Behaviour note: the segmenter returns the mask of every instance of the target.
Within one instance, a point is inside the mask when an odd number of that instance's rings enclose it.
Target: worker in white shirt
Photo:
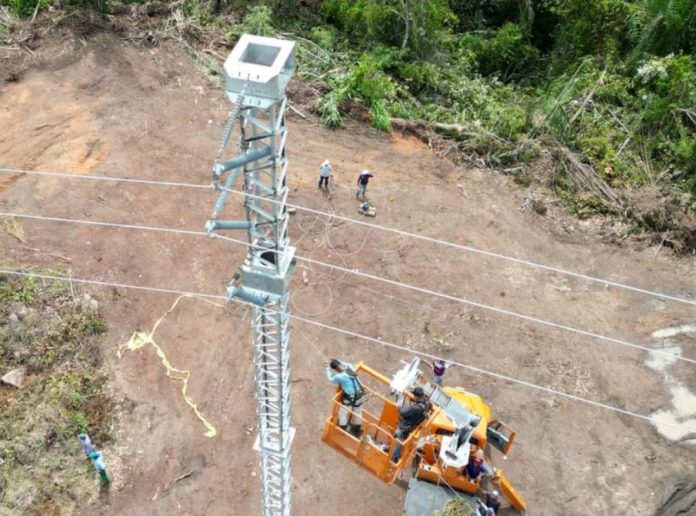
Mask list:
[[[331,175],[332,171],[332,166],[328,160],[324,160],[320,166],[320,176],[318,189],[322,189],[324,186],[327,190],[329,186],[329,179]]]

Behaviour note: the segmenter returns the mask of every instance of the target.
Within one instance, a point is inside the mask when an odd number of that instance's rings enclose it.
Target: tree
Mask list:
[[[342,29],[361,39],[358,43],[368,48],[380,43],[412,51],[417,57],[422,57],[432,50],[455,22],[456,18],[450,9],[446,0],[323,0],[321,9],[328,21],[337,23]]]

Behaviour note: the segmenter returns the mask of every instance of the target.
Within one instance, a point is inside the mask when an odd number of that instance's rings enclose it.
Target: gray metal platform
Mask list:
[[[439,486],[429,482],[412,478],[409,483],[404,506],[403,516],[433,516],[434,512],[443,508],[447,502],[454,498],[459,497],[468,503],[472,508],[476,508],[476,497],[471,496],[461,492],[456,492],[450,487],[441,485]]]

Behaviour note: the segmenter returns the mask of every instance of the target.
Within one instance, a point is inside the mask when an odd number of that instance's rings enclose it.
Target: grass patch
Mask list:
[[[89,461],[83,456],[76,435],[86,431],[99,447],[112,440],[113,402],[106,391],[107,378],[101,368],[102,360],[98,343],[99,336],[107,330],[98,313],[98,304],[89,295],[73,294],[65,282],[44,281],[26,277],[0,276],[0,374],[17,367],[26,370],[26,379],[21,389],[0,385],[0,460],[0,473],[4,478],[5,490],[0,492],[0,514],[71,514],[79,503],[97,494],[98,482]]]

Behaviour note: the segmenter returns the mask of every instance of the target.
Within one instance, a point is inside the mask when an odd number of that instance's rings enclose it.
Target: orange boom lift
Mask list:
[[[476,510],[482,481],[471,481],[466,472],[468,461],[480,450],[484,453],[485,482],[490,482],[516,511],[525,512],[526,505],[522,497],[514,488],[500,469],[495,466],[491,452],[493,448],[507,457],[516,434],[505,424],[491,416],[490,408],[482,398],[461,388],[440,387],[429,381],[425,374],[419,370],[420,360],[416,358],[390,379],[361,362],[355,369],[362,383],[365,402],[359,415],[351,411],[352,419],[362,419],[361,436],[357,437],[338,426],[338,410],[349,410],[342,403],[343,392],[338,388],[332,400],[332,411],[325,423],[322,437],[322,441],[387,484],[395,483],[409,467],[412,472],[404,509],[404,516],[430,515],[444,506],[450,498],[460,497]],[[399,408],[417,386],[422,388],[432,407],[427,417],[402,442],[394,436],[399,422]],[[403,445],[399,459],[394,461],[394,450],[397,444]]]

